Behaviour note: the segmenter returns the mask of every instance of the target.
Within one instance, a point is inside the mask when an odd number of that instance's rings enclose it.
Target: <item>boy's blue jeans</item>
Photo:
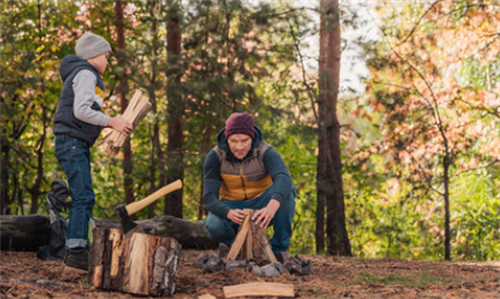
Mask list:
[[[95,195],[92,186],[90,160],[90,151],[87,143],[79,139],[65,135],[56,135],[55,146],[55,155],[59,163],[62,167],[66,175],[72,199],[66,245],[67,249],[84,248],[89,247],[88,235],[90,214],[93,208],[95,201]]]
[[[275,254],[282,251],[286,251],[290,244],[290,240],[292,233],[292,224],[295,211],[295,203],[296,191],[293,185],[289,196],[284,199],[274,217],[270,223],[273,226],[274,234],[270,242],[272,249]],[[233,243],[237,233],[239,225],[231,221],[226,218],[222,218],[210,212],[205,221],[205,227],[209,236],[214,239],[229,246]],[[232,209],[253,209],[258,210],[264,208],[272,198],[274,184],[260,196],[252,200],[240,201],[232,201],[228,200],[222,201]]]

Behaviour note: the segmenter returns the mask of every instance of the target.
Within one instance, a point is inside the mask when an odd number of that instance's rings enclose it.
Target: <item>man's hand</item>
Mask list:
[[[253,215],[252,220],[263,229],[267,228],[267,227],[277,211],[279,209],[280,205],[279,201],[275,200],[276,199],[271,199],[267,206],[264,208],[258,211]]]
[[[247,213],[242,210],[236,209],[232,209],[228,212],[227,217],[228,219],[237,224],[241,225],[245,219],[248,215]]]
[[[129,122],[124,119],[122,115],[121,116],[120,114],[115,117],[110,117],[109,121],[108,122],[108,126],[112,127],[113,129],[126,136],[127,136],[131,133],[133,129],[133,125]]]

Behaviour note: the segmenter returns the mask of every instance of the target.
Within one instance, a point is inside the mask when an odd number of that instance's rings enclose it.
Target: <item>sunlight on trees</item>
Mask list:
[[[88,1],[17,0],[1,2],[1,79],[1,214],[48,213],[45,196],[53,179],[65,176],[54,158],[52,121],[62,85],[58,71],[61,58],[74,52],[74,43],[84,31],[93,31],[109,40],[114,50],[108,70],[104,77],[107,92],[104,110],[113,115],[120,111],[120,78],[131,90],[142,89],[154,104],[154,109],[134,132],[130,141],[132,170],[125,176],[121,154],[113,158],[96,149],[92,155],[93,182],[97,197],[94,217],[116,219],[115,206],[125,202],[124,178],[133,183],[133,200],[142,199],[167,182],[168,171],[173,171],[176,162],[167,155],[172,114],[176,116],[178,142],[174,150],[183,155],[182,216],[190,221],[204,219],[205,211],[202,202],[202,166],[206,154],[214,145],[214,138],[231,111],[253,112],[266,140],[281,153],[291,172],[298,193],[291,252],[312,253],[315,249],[318,136],[318,73],[310,62],[318,63],[319,49],[314,53],[307,43],[313,36],[319,40],[319,2],[313,7],[290,1],[195,0],[179,1],[181,48],[175,63],[168,56],[168,5],[163,1],[123,1],[124,53],[119,55],[114,1]],[[500,256],[500,183],[499,95],[500,91],[500,8],[495,1],[378,1],[370,7],[370,22],[341,0],[340,16],[342,35],[354,31],[360,34],[357,38],[342,38],[341,50],[356,48],[361,52],[357,59],[367,64],[369,72],[364,93],[347,93],[338,100],[338,113],[346,226],[353,256],[366,258],[383,257],[410,259],[498,260]],[[166,200],[159,200],[155,205],[136,214],[141,219],[164,214]],[[182,104],[183,111],[167,108],[174,103]]]

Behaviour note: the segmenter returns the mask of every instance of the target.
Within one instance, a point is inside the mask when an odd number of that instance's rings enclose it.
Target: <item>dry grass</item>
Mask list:
[[[176,292],[172,298],[194,298],[206,294],[210,294],[218,298],[223,298],[222,288],[226,286],[259,281],[294,284],[296,298],[500,298],[500,262],[444,262],[410,261],[391,259],[376,259],[372,260],[311,255],[302,255],[301,259],[310,259],[314,265],[314,273],[303,277],[287,274],[274,278],[262,278],[243,270],[230,273],[223,272],[208,274],[203,274],[200,269],[196,269],[193,264],[200,251],[183,250],[176,284]],[[84,274],[65,271],[62,262],[38,261],[34,252],[0,252],[1,256],[0,274],[1,298],[131,298],[136,296],[124,293],[95,289],[88,283]]]

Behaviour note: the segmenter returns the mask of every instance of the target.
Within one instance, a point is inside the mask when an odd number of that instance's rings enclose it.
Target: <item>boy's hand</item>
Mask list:
[[[271,199],[267,206],[254,213],[252,220],[253,221],[262,228],[265,229],[269,225],[270,221],[274,218],[275,214],[279,208],[280,206],[280,202],[274,199]]]
[[[115,117],[110,117],[110,118],[108,122],[108,126],[112,127],[113,129],[126,136],[127,136],[132,132],[133,128],[133,124],[127,121],[120,114]]]

